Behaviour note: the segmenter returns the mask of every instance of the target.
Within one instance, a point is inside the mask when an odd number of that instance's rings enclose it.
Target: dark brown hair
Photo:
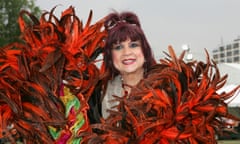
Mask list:
[[[104,50],[104,54],[105,72],[105,78],[103,79],[107,80],[111,79],[120,73],[119,72],[115,67],[114,68],[112,57],[112,45],[126,40],[129,38],[133,41],[140,40],[141,42],[142,50],[144,57],[146,61],[143,66],[145,70],[148,70],[150,66],[151,66],[156,63],[150,46],[141,27],[138,17],[134,13],[130,12],[126,12],[120,13],[115,12],[110,14],[106,17],[105,25],[104,25],[107,31],[108,31],[108,35],[106,39],[106,44]]]

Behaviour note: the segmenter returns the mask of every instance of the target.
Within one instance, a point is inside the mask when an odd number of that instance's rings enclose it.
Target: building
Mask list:
[[[240,38],[236,39],[234,41],[227,44],[221,44],[218,48],[213,50],[212,52],[214,61],[217,63],[240,63]]]

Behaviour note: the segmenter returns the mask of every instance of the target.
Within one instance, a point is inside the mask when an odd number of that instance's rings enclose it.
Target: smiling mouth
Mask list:
[[[132,64],[137,60],[135,59],[126,59],[122,61],[123,64],[128,65]]]

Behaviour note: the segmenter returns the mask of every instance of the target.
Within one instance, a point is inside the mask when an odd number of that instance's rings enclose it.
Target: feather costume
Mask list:
[[[236,91],[240,89],[238,85],[232,92],[218,94],[217,91],[223,87],[227,79],[227,75],[221,77],[216,64],[210,61],[207,51],[207,63],[194,61],[186,63],[183,59],[184,55],[184,52],[177,58],[171,46],[169,46],[169,54],[166,59],[161,59],[159,64],[157,64],[150,69],[147,73],[147,77],[141,81],[136,87],[132,87],[131,95],[127,97],[121,97],[115,96],[116,101],[120,102],[117,111],[110,110],[110,116],[100,124],[95,124],[91,127],[102,131],[100,135],[94,135],[89,138],[90,143],[96,144],[99,143],[126,143],[153,144],[157,143],[164,144],[170,144],[174,143],[181,144],[214,144],[218,142],[215,138],[216,134],[221,134],[222,130],[231,124],[226,122],[226,119],[232,119],[238,121],[240,120],[228,112],[226,100],[233,96]]]
[[[216,91],[223,87],[228,77],[226,76],[221,77],[216,64],[210,61],[207,54],[207,63],[199,62],[191,62],[187,63],[183,61],[184,52],[178,59],[175,55],[173,49],[169,46],[169,57],[161,60],[147,72],[147,77],[140,82],[136,87],[132,87],[132,91],[128,99],[115,96],[116,100],[120,102],[117,111],[111,111],[110,117],[99,124],[89,125],[87,114],[88,106],[87,102],[99,80],[99,75],[103,73],[95,64],[96,57],[100,54],[104,43],[104,37],[108,35],[102,29],[104,18],[93,25],[90,24],[92,15],[92,11],[85,27],[75,14],[74,9],[71,7],[64,11],[60,19],[53,15],[53,11],[44,13],[39,20],[35,17],[26,11],[21,11],[19,19],[19,23],[22,34],[23,43],[16,43],[10,44],[0,49],[0,137],[1,143],[8,141],[12,142],[21,141],[25,143],[108,143],[187,143],[195,144],[200,143],[216,143],[214,135],[229,124],[223,118],[239,120],[228,113],[226,99],[230,98],[240,87],[236,87],[232,92],[218,94]],[[23,16],[28,16],[31,21],[30,25],[24,20]],[[102,133],[94,133],[91,129],[99,129]]]
[[[19,25],[22,33],[21,38],[24,43],[14,43],[1,48],[0,59],[0,132],[1,144],[7,141],[14,142],[19,139],[27,143],[78,143],[82,140],[81,132],[90,130],[87,117],[87,112],[88,106],[87,102],[99,78],[99,71],[95,63],[96,56],[100,53],[103,45],[103,39],[106,35],[106,32],[102,30],[103,20],[100,20],[93,25],[90,24],[92,16],[91,11],[85,27],[75,14],[74,9],[71,7],[63,12],[60,19],[53,15],[54,8],[51,12],[43,13],[39,20],[27,11],[21,11],[19,18]],[[31,23],[23,18],[28,15]]]

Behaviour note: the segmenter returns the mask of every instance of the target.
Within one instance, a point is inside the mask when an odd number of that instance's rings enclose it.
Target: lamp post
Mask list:
[[[191,52],[190,54],[190,48],[188,44],[184,44],[183,43],[182,48],[185,52],[185,60],[188,61],[192,61],[193,60],[193,56]]]

